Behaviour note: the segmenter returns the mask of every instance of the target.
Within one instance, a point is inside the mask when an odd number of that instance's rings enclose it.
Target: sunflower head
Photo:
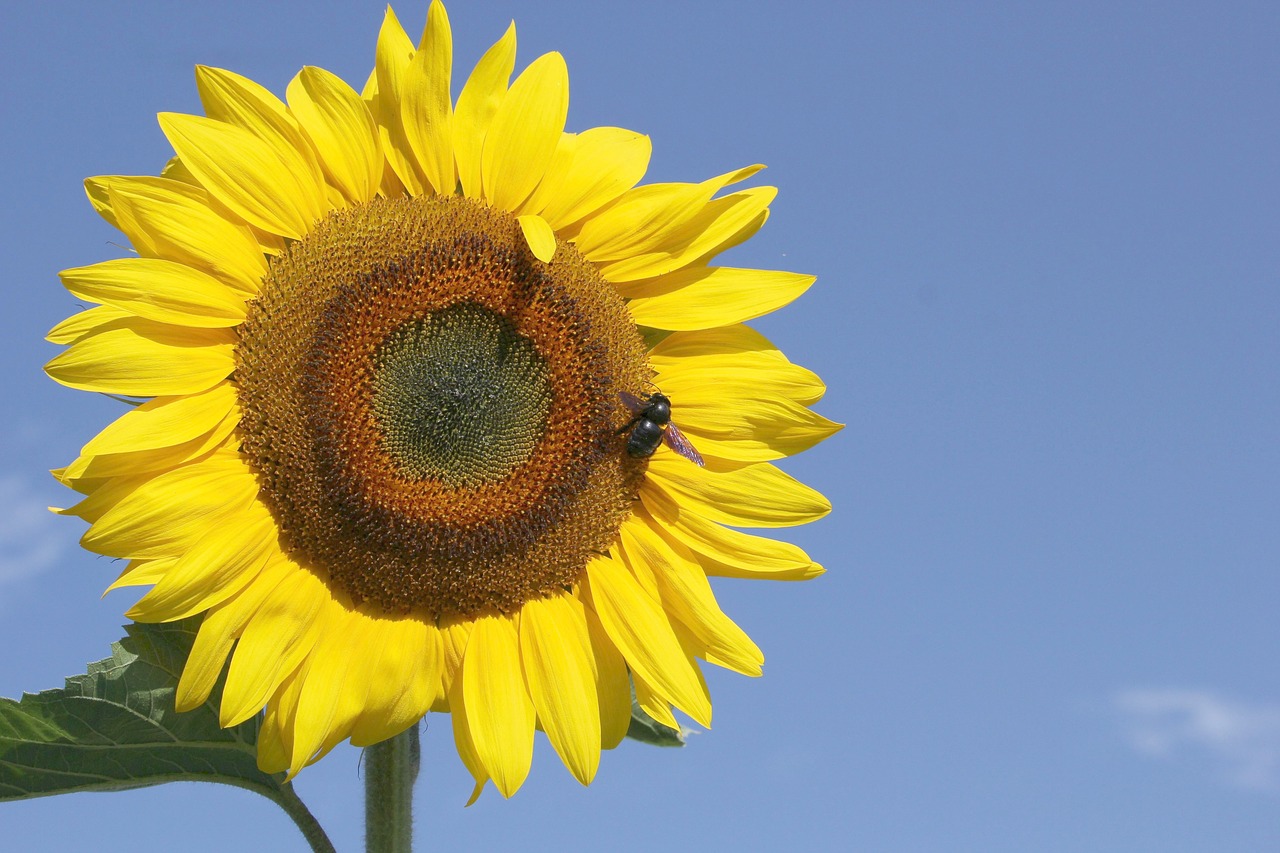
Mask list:
[[[261,498],[276,518],[288,554],[354,596],[394,613],[423,608],[436,618],[517,612],[525,601],[559,592],[575,584],[591,554],[607,552],[641,484],[643,467],[619,449],[617,389],[637,387],[647,378],[646,351],[621,297],[569,246],[562,247],[550,265],[536,260],[513,217],[464,197],[385,198],[336,212],[274,261],[263,291],[240,330],[236,374],[245,414],[240,423],[241,449],[262,486]]]
[[[87,181],[91,203],[130,240],[137,255],[62,272],[68,291],[95,305],[56,326],[49,339],[69,347],[46,367],[53,379],[75,388],[145,399],[93,438],[58,478],[85,497],[65,513],[87,520],[86,548],[130,561],[113,586],[152,585],[128,614],[141,622],[204,616],[177,692],[180,709],[204,703],[228,660],[220,721],[231,726],[265,710],[258,756],[264,770],[297,772],[346,738],[361,746],[395,735],[432,710],[450,712],[457,749],[480,790],[489,779],[507,796],[524,781],[539,726],[577,779],[591,781],[600,755],[626,734],[633,694],[646,714],[675,727],[674,708],[709,727],[710,707],[701,661],[756,676],[764,656],[716,604],[707,576],[806,579],[823,571],[796,547],[733,529],[801,524],[829,511],[826,500],[772,465],[839,429],[810,410],[824,386],[741,323],[790,302],[814,281],[807,275],[711,265],[714,257],[761,228],[773,189],[724,190],[759,171],[752,166],[697,183],[643,184],[649,139],[618,127],[566,132],[568,74],[558,53],[537,58],[515,78],[514,26],[478,60],[455,103],[450,97],[452,50],[447,14],[436,1],[416,46],[389,10],[377,40],[373,73],[361,93],[327,72],[307,67],[288,84],[284,102],[258,84],[218,68],[196,72],[205,116],[160,115],[175,156],[159,177],[104,176]]]

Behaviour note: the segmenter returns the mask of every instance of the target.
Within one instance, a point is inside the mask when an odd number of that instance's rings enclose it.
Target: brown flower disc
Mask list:
[[[514,217],[464,198],[383,199],[332,214],[276,259],[239,335],[236,376],[242,409],[242,449],[261,483],[261,496],[276,518],[288,555],[361,601],[372,601],[391,613],[420,608],[438,617],[514,611],[526,601],[575,584],[590,556],[611,546],[643,477],[643,464],[626,454],[620,391],[640,389],[649,374],[643,344],[620,296],[572,247],[561,242],[550,265],[535,260]]]

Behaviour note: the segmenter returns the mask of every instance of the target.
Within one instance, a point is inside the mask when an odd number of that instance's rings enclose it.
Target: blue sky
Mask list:
[[[469,781],[451,746],[446,718],[431,719],[417,800],[420,850],[517,844],[531,850],[763,849],[911,851],[1252,851],[1280,848],[1280,523],[1280,238],[1280,7],[1269,3],[789,4],[752,11],[743,3],[452,3],[456,64],[466,69],[515,17],[522,65],[546,50],[561,50],[571,69],[570,130],[608,123],[649,133],[655,145],[649,180],[695,180],[758,161],[780,193],[765,231],[727,257],[733,265],[814,272],[820,281],[801,301],[755,324],[797,361],[820,372],[831,390],[819,410],[848,428],[786,467],[832,498],[831,517],[788,534],[830,569],[811,584],[718,583],[717,596],[768,655],[762,681],[711,671],[717,725],[677,752],[626,744],[605,757],[595,785],[581,789],[541,740],[529,782],[510,802],[491,792],[464,811]],[[368,72],[383,6],[375,3],[30,4],[0,32],[4,252],[0,355],[9,412],[0,433],[0,637],[0,696],[58,685],[118,638],[128,594],[99,597],[117,568],[78,549],[79,523],[42,512],[67,498],[47,476],[117,411],[119,404],[57,387],[39,368],[56,351],[40,338],[75,306],[56,281],[57,270],[115,256],[117,235],[91,212],[80,185],[85,175],[154,173],[169,155],[154,113],[199,110],[191,69],[198,62],[240,71],[278,92],[304,63],[324,66],[359,86]],[[132,850],[144,836],[198,851],[305,848],[286,818],[265,801],[238,790],[192,785],[4,804],[0,828],[14,849],[59,851],[90,836],[101,851]],[[304,773],[297,787],[342,849],[358,849],[362,830],[358,752],[346,747]],[[396,7],[415,33],[426,3]]]

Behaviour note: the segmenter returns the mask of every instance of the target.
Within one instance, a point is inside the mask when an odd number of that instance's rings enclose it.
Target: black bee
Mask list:
[[[704,465],[703,458],[671,420],[671,400],[660,392],[656,392],[643,399],[627,392],[621,392],[620,397],[633,414],[633,418],[619,430],[618,435],[630,430],[626,446],[628,454],[634,457],[650,457],[663,441],[675,452],[700,466]]]

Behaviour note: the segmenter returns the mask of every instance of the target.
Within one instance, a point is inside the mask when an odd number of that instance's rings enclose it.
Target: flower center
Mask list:
[[[435,478],[453,487],[499,481],[528,460],[542,436],[552,396],[547,364],[528,339],[518,334],[509,320],[478,305],[465,302],[402,326],[385,339],[376,356],[372,407],[382,429],[384,449],[406,476],[416,480]]]
[[[643,478],[644,463],[627,454],[619,428],[630,416],[619,401],[619,390],[641,388],[648,375],[645,348],[619,295],[572,247],[561,243],[551,265],[534,260],[515,218],[473,201],[453,197],[382,200],[332,214],[275,260],[239,336],[236,374],[242,411],[240,437],[288,556],[354,597],[392,612],[421,611],[436,617],[514,611],[526,601],[575,584],[591,554],[609,549]]]

